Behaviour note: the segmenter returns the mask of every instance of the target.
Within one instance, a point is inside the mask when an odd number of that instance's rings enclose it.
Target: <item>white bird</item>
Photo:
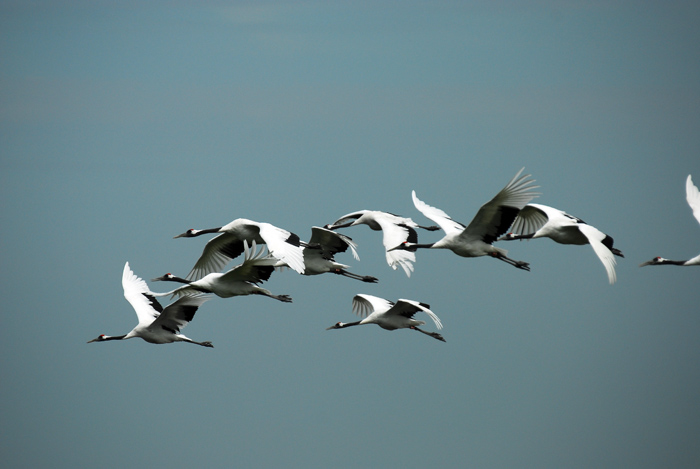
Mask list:
[[[350,237],[341,234],[328,229],[314,226],[312,230],[311,240],[307,243],[301,243],[304,245],[303,250],[305,269],[303,275],[311,276],[330,272],[336,274],[370,283],[376,283],[378,279],[371,276],[362,276],[347,271],[349,266],[336,262],[333,256],[337,253],[346,251],[350,248],[355,259],[360,260],[356,250],[357,246]],[[274,266],[277,268],[287,267],[286,263],[280,261]]]
[[[413,319],[414,314],[421,311],[427,314],[433,321],[438,329],[442,329],[442,324],[440,320],[430,309],[429,305],[412,300],[400,299],[395,303],[382,298],[366,294],[358,294],[353,299],[353,312],[364,319],[356,322],[348,323],[339,322],[325,330],[337,329],[366,324],[376,324],[387,330],[392,330],[408,328],[422,333],[445,342],[441,334],[434,332],[427,332],[417,327],[427,323],[423,321]]]
[[[189,274],[186,279],[197,280],[212,272],[221,271],[230,260],[244,252],[243,241],[250,243],[254,241],[258,244],[267,244],[270,254],[278,259],[283,261],[300,274],[304,272],[303,254],[299,238],[296,234],[267,223],[260,223],[245,219],[239,218],[222,227],[202,230],[191,229],[175,237],[194,237],[209,233],[222,233],[207,242],[202,254]]]
[[[405,250],[413,252],[420,248],[449,249],[459,256],[466,257],[476,257],[488,255],[506,262],[520,269],[530,271],[528,263],[511,259],[506,256],[507,251],[491,245],[501,235],[506,232],[520,210],[531,200],[540,194],[531,190],[540,186],[533,186],[534,181],[529,174],[520,177],[523,167],[500,192],[492,199],[481,207],[469,225],[467,226],[453,220],[441,209],[430,206],[417,198],[415,191],[411,192],[415,207],[442,228],[446,234],[441,240],[430,244],[417,244],[407,240],[392,250]]]
[[[391,248],[402,242],[408,241],[413,243],[417,243],[417,234],[414,228],[420,228],[432,231],[440,228],[436,226],[425,227],[417,224],[409,218],[401,217],[387,212],[364,210],[347,214],[325,227],[330,230],[363,224],[368,226],[375,231],[382,231],[387,263],[395,270],[400,265],[409,278],[414,269],[415,253],[407,251],[392,251]]]
[[[138,317],[138,325],[127,334],[119,336],[108,336],[103,334],[88,342],[101,342],[113,340],[124,340],[139,337],[149,343],[162,344],[180,341],[187,342],[207,347],[213,347],[210,341],[198,342],[192,340],[180,333],[180,329],[184,328],[193,318],[199,307],[210,298],[204,295],[182,297],[164,309],[150,293],[146,282],[132,272],[127,261],[124,268],[122,282],[125,297],[133,307]]]
[[[686,198],[696,220],[700,223],[700,192],[697,187],[693,184],[691,175],[688,175],[686,182]],[[700,255],[688,260],[680,261],[669,260],[661,257],[657,257],[649,261],[640,264],[640,268],[647,265],[676,265],[687,266],[700,265]]]
[[[610,284],[614,284],[616,280],[615,266],[616,262],[614,256],[624,257],[621,251],[613,247],[613,238],[607,235],[596,228],[587,224],[582,220],[555,208],[539,204],[528,204],[520,211],[511,228],[511,232],[500,238],[499,241],[506,240],[532,239],[536,238],[547,237],[561,244],[585,245],[589,243],[604,266],[606,270]]]
[[[222,298],[255,294],[262,295],[284,302],[292,302],[292,298],[287,295],[276,295],[257,285],[268,280],[274,270],[274,265],[279,261],[275,258],[263,255],[263,249],[256,253],[256,245],[254,241],[249,249],[248,244],[244,239],[243,243],[245,255],[244,262],[225,273],[211,273],[196,281],[187,280],[173,275],[169,273],[160,277],[152,279],[155,281],[169,281],[182,283],[186,285],[165,293],[150,293],[158,297],[172,295],[184,296],[199,293],[212,293]]]

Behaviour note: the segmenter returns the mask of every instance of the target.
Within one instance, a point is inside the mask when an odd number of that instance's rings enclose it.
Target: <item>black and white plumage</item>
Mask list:
[[[209,233],[222,233],[207,242],[201,255],[186,278],[192,280],[197,280],[212,272],[221,271],[227,263],[244,252],[243,242],[262,244],[266,244],[271,255],[284,262],[291,268],[302,275],[304,271],[304,266],[302,249],[298,235],[268,223],[262,223],[240,218],[222,227],[201,230],[191,229],[175,237],[194,237]]]
[[[686,182],[686,199],[691,209],[696,220],[700,223],[700,192],[697,187],[693,184],[691,175],[688,175]],[[700,255],[688,260],[675,261],[660,257],[656,257],[649,261],[640,264],[640,267],[651,265],[670,265],[689,266],[700,265]]]
[[[353,312],[364,319],[356,322],[348,323],[338,322],[326,330],[339,329],[354,326],[368,324],[376,324],[387,330],[392,330],[408,328],[422,333],[444,342],[446,341],[440,333],[421,330],[418,326],[425,325],[425,321],[412,319],[416,312],[424,312],[432,319],[438,329],[442,329],[442,324],[439,318],[430,309],[429,305],[412,300],[400,299],[395,303],[382,298],[366,294],[357,294],[353,299]]]
[[[488,255],[506,262],[520,269],[529,270],[529,263],[511,259],[506,256],[507,251],[491,244],[507,231],[521,209],[531,200],[540,194],[532,191],[539,186],[533,185],[534,181],[529,174],[522,176],[523,167],[500,192],[488,202],[482,206],[468,226],[455,221],[441,209],[433,207],[418,199],[414,190],[412,194],[413,202],[417,209],[425,216],[435,222],[445,231],[446,235],[439,241],[429,244],[417,244],[410,241],[406,241],[393,248],[393,250],[405,250],[414,252],[418,248],[449,249],[461,257],[476,257]]]
[[[245,255],[243,263],[224,273],[211,273],[196,281],[189,280],[177,277],[169,273],[160,277],[152,279],[155,281],[168,281],[184,283],[182,287],[163,293],[150,293],[154,296],[159,296],[177,295],[182,296],[200,293],[212,293],[222,298],[255,294],[266,296],[284,302],[292,302],[292,298],[287,295],[275,295],[258,285],[264,281],[268,280],[274,270],[274,265],[279,261],[275,258],[265,255],[262,248],[257,253],[255,241],[249,248],[247,241],[243,241]]]
[[[613,247],[613,238],[607,235],[596,228],[587,224],[582,220],[555,208],[539,204],[528,204],[520,211],[511,228],[511,232],[500,238],[499,241],[506,240],[533,239],[547,237],[561,244],[584,245],[589,243],[604,266],[606,270],[610,284],[614,284],[616,280],[616,273],[615,269],[616,261],[614,256],[624,257],[621,251]]]
[[[374,231],[382,231],[387,263],[395,270],[400,265],[409,278],[414,269],[415,253],[407,251],[393,251],[390,249],[398,244],[406,241],[416,243],[417,238],[416,227],[432,231],[440,228],[432,225],[428,227],[418,225],[413,220],[386,212],[366,210],[361,210],[344,215],[333,223],[324,227],[331,230],[364,224]]]
[[[132,272],[127,261],[123,270],[122,283],[125,297],[133,307],[138,317],[138,325],[127,334],[120,336],[108,336],[103,334],[87,343],[117,340],[124,340],[139,337],[149,343],[162,344],[183,341],[207,347],[213,347],[210,341],[198,342],[192,340],[180,333],[180,329],[184,328],[193,318],[199,307],[210,298],[204,295],[190,296],[181,298],[164,308],[160,304],[150,293],[146,282]]]
[[[350,237],[322,227],[312,227],[312,233],[311,238],[307,243],[303,243],[303,252],[305,269],[303,275],[318,275],[329,272],[370,283],[376,283],[378,279],[371,276],[362,276],[347,271],[349,266],[336,262],[334,258],[334,254],[345,252],[350,248],[354,258],[359,261],[359,256],[356,250],[357,246]],[[287,267],[286,263],[280,261],[274,266],[278,268]]]

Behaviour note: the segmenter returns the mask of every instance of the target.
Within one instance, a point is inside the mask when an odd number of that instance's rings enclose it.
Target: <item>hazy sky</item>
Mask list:
[[[691,173],[700,185],[700,8],[693,2],[464,2],[444,1],[374,2],[164,1],[150,2],[0,2],[0,187],[2,328],[0,334],[0,457],[6,467],[435,467],[696,467],[700,465],[700,267],[637,267],[656,255],[683,260],[700,254],[700,229],[685,200],[685,178]],[[362,225],[343,230],[359,244],[360,263],[348,253],[337,257],[356,273],[380,278],[377,285],[331,275],[305,277],[290,271],[274,274],[265,287],[294,298],[292,305],[261,297],[215,298],[204,305],[184,333],[192,339],[213,341],[213,350],[188,344],[151,345],[140,340],[85,344],[99,334],[122,335],[136,325],[136,315],[123,296],[121,277],[125,261],[145,280],[170,272],[185,276],[208,238],[171,239],[187,229],[218,227],[240,217],[272,223],[308,239],[312,228],[359,209],[387,210],[430,224],[412,205],[411,192],[465,224],[523,165],[542,188],[537,202],[563,209],[608,233],[626,256],[617,263],[618,282],[613,287],[589,246],[561,246],[547,239],[499,244],[514,258],[532,263],[529,273],[490,258],[464,259],[445,251],[419,251],[413,277],[387,267],[379,234]],[[372,326],[326,331],[333,323],[355,321],[350,302],[356,293],[424,301],[442,319],[446,344],[409,330],[388,331]],[[421,232],[421,242],[436,241],[442,234]]]

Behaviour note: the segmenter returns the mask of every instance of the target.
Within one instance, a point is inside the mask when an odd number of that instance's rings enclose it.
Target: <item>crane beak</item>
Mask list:
[[[184,232],[186,233],[183,233],[179,235],[173,237],[173,239],[181,238],[182,237],[186,237],[188,233],[189,232]]]
[[[643,267],[649,265],[650,265],[654,262],[652,261],[648,261],[646,262],[645,262],[639,265],[639,267]]]

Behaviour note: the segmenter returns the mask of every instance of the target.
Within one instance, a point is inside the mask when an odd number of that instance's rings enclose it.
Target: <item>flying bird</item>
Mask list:
[[[122,282],[125,297],[133,307],[138,317],[138,325],[127,334],[119,336],[109,336],[103,334],[88,342],[101,342],[113,340],[124,340],[139,337],[149,343],[162,344],[183,341],[207,347],[213,347],[210,341],[200,342],[194,341],[180,333],[180,329],[186,326],[193,318],[199,307],[210,298],[204,295],[182,297],[164,309],[150,293],[146,282],[132,272],[127,261],[124,268]]]
[[[376,324],[387,330],[392,330],[408,328],[430,336],[441,341],[446,342],[440,333],[421,330],[418,326],[425,325],[425,321],[413,319],[415,313],[422,311],[432,319],[438,329],[442,329],[442,324],[439,318],[429,309],[429,305],[412,300],[400,299],[395,303],[382,298],[366,294],[358,294],[353,299],[353,312],[364,319],[356,322],[348,323],[339,322],[325,330],[337,329],[366,324]]]
[[[443,210],[433,207],[418,199],[414,190],[412,194],[413,202],[417,209],[425,216],[435,222],[445,231],[446,235],[439,241],[429,244],[418,244],[409,240],[403,242],[390,250],[402,250],[413,252],[420,248],[449,249],[461,257],[476,257],[488,255],[506,262],[520,269],[530,271],[528,263],[511,259],[506,256],[507,251],[492,245],[500,235],[504,234],[512,223],[521,209],[531,200],[540,194],[532,191],[538,187],[533,185],[535,181],[529,174],[522,176],[523,167],[500,192],[488,202],[482,206],[468,226],[462,224],[453,220]]]
[[[607,235],[596,228],[587,224],[582,220],[555,208],[539,204],[527,204],[518,214],[511,228],[511,232],[500,238],[499,241],[529,239],[547,237],[561,244],[584,245],[589,243],[606,269],[610,285],[616,283],[615,256],[624,257],[621,251],[613,247],[613,238]]]
[[[262,244],[266,244],[271,255],[284,262],[301,275],[304,271],[304,265],[302,249],[299,238],[296,234],[267,223],[262,223],[240,218],[222,227],[201,230],[191,229],[175,237],[195,237],[210,233],[222,233],[207,242],[202,254],[186,278],[190,280],[197,280],[212,272],[221,271],[228,262],[244,252],[243,242]]]
[[[693,184],[691,175],[688,175],[686,182],[686,198],[696,220],[700,223],[700,192],[697,187]],[[687,266],[700,265],[700,255],[688,260],[680,261],[669,260],[661,257],[656,257],[649,261],[640,264],[640,267],[651,265],[674,265]]]
[[[171,291],[163,293],[150,293],[158,297],[172,295],[184,296],[199,293],[212,293],[222,298],[255,294],[262,295],[284,302],[292,302],[292,298],[287,295],[275,295],[258,285],[264,281],[268,280],[274,270],[274,265],[279,261],[275,258],[263,255],[263,247],[256,254],[256,245],[254,240],[250,249],[245,239],[243,243],[245,253],[244,262],[225,273],[211,273],[196,281],[180,278],[169,273],[151,280],[156,281],[167,281],[183,283],[184,285]]]
[[[343,216],[331,224],[324,227],[331,230],[364,224],[374,231],[382,231],[387,263],[395,270],[400,265],[409,278],[414,269],[415,253],[408,251],[392,251],[391,248],[402,242],[408,241],[413,243],[417,242],[416,228],[432,231],[440,228],[436,226],[420,226],[410,219],[389,213],[380,211],[361,210]]]
[[[304,269],[304,275],[317,275],[329,272],[369,283],[376,283],[378,279],[371,276],[362,276],[347,271],[349,266],[336,262],[333,256],[337,253],[346,251],[349,247],[354,258],[359,261],[359,256],[356,250],[357,246],[350,237],[344,235],[325,228],[313,226],[311,238],[307,243],[303,243]],[[287,267],[286,263],[279,261],[275,266],[276,268]]]

